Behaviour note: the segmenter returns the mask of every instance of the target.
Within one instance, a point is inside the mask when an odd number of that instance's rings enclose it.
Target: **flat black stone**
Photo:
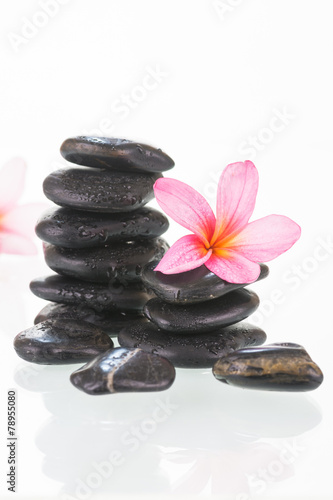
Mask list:
[[[159,238],[152,240],[137,240],[125,242],[115,243],[101,247],[78,249],[72,249],[60,247],[45,243],[44,246],[44,254],[47,265],[54,271],[62,275],[93,282],[106,283],[111,283],[118,281],[125,284],[131,282],[136,282],[141,281],[141,275],[143,266],[153,259],[161,259],[169,247],[165,240]]]
[[[61,154],[66,160],[79,165],[133,172],[139,171],[152,172],[161,172],[169,170],[174,167],[174,161],[160,149],[157,149],[151,146],[124,139],[101,137],[79,136],[77,137],[69,138],[64,141],[60,149]]]
[[[248,348],[242,349],[219,360],[213,367],[213,374],[219,380],[227,384],[244,388],[277,391],[301,392],[313,390],[320,386],[323,380],[323,375],[320,369],[312,360],[304,348],[298,344],[288,343],[276,343],[260,347]]]
[[[264,343],[266,339],[266,335],[264,331],[248,323],[243,322],[211,332],[191,334],[174,334],[160,329],[153,323],[146,319],[143,319],[124,327],[118,338],[119,344],[124,347],[136,348],[140,348],[148,352],[158,354],[170,360],[176,367],[189,368],[201,368],[212,367],[218,359],[236,350],[249,346],[259,345]]]
[[[159,262],[151,262],[143,268],[142,279],[148,288],[152,289],[157,296],[166,302],[178,304],[188,304],[197,303],[217,298],[237,289],[247,286],[249,284],[236,284],[227,282],[223,280],[210,271],[205,265],[193,270],[177,274],[167,275],[154,270]],[[256,281],[266,278],[269,273],[269,268],[264,264],[260,264],[261,270],[259,278]]]
[[[158,174],[136,173],[130,173],[115,171],[109,171],[87,167],[87,168],[66,168],[58,170],[48,175],[44,181],[43,186],[45,196],[58,205],[79,210],[110,213],[129,212],[139,209],[154,198],[153,186],[155,182],[162,175]]]
[[[68,364],[72,363],[85,362],[108,350],[113,347],[113,343],[109,336],[102,330],[89,323],[81,321],[66,319],[55,319],[42,322],[18,334],[14,340],[14,347],[17,354],[24,360],[40,364]]]
[[[125,311],[121,312],[113,311],[115,312],[102,311],[98,312],[84,305],[72,305],[57,303],[49,303],[39,312],[34,321],[35,324],[51,319],[69,319],[77,321],[84,321],[90,323],[106,332],[109,336],[114,337],[118,335],[121,330],[137,323],[137,322],[144,317],[138,312],[133,312]]]
[[[190,333],[214,331],[218,328],[228,326],[236,323],[246,318],[256,310],[259,305],[259,298],[255,293],[245,289],[241,289],[229,293],[219,298],[205,302],[183,305],[176,305],[167,303],[158,298],[154,298],[147,303],[144,309],[145,315],[161,329],[177,333]]]
[[[147,301],[153,297],[152,293],[148,292],[142,283],[133,283],[126,286],[122,284],[114,284],[110,286],[102,284],[87,282],[57,275],[53,275],[48,277],[36,278],[30,284],[30,288],[33,293],[40,298],[54,302],[68,304],[76,304],[82,307],[87,307],[99,312],[100,311],[141,311]]]
[[[143,239],[151,239],[161,236],[169,228],[169,223],[166,217],[159,211],[148,207],[144,207],[133,212],[113,214],[93,213],[86,213],[81,211],[62,208],[52,209],[43,214],[36,226],[36,234],[42,240],[55,245],[70,248],[85,248],[102,246],[111,242],[124,240]]]
[[[157,355],[148,353],[140,349],[129,349],[120,347],[115,349],[110,350],[94,359],[83,367],[71,374],[70,379],[74,386],[87,393],[93,395],[98,395],[122,392],[143,392],[160,391],[168,389],[172,384],[175,378],[175,370],[172,364],[166,359]]]

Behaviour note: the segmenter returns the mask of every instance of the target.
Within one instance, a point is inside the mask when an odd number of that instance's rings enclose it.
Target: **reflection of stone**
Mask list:
[[[63,366],[65,365],[53,366],[40,365],[24,362],[26,363],[19,363],[14,374],[15,383],[24,389],[34,392],[48,393],[54,395],[58,392],[64,391],[66,387],[70,388],[69,376],[73,369],[77,368],[77,365],[71,365]]]
[[[73,367],[38,367],[38,374],[25,378],[26,367],[22,364],[15,377],[16,382],[28,390],[43,391],[44,405],[53,415],[40,430],[36,438],[37,447],[45,456],[43,470],[46,475],[63,484],[61,494],[74,495],[79,485],[85,484],[93,494],[172,493],[181,495],[203,492],[217,494],[253,494],[269,491],[270,481],[282,481],[294,474],[291,448],[295,440],[290,437],[300,435],[318,425],[321,419],[320,411],[309,398],[302,394],[268,393],[249,391],[234,391],[224,385],[211,383],[211,371],[177,370],[177,382],[165,393],[118,394],[112,397],[112,405],[108,396],[93,399],[85,394],[72,388],[68,379]],[[105,478],[97,471],[96,466],[106,461],[113,451],[119,451],[124,460]],[[92,473],[100,475],[100,485],[94,489],[87,486],[86,481]],[[54,388],[53,392],[47,392],[47,388]],[[270,478],[265,480],[262,474]]]
[[[258,493],[270,486],[265,482],[282,481],[294,475],[293,456],[284,456],[281,462],[281,450],[267,443],[254,443],[249,445],[244,444],[235,449],[216,450],[213,454],[205,450],[196,449],[190,450],[181,450],[163,453],[161,465],[163,470],[168,470],[171,465],[175,476],[177,464],[181,472],[172,485],[172,493],[177,495],[206,493],[209,486],[209,493],[218,495],[223,494],[235,495]],[[186,472],[182,473],[186,465],[188,465]]]

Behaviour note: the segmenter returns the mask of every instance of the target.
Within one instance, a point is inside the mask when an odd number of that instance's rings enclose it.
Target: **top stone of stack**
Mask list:
[[[151,146],[131,141],[125,139],[87,136],[76,136],[78,137],[69,138],[64,141],[60,149],[62,156],[69,162],[83,166],[130,172],[136,172],[159,173],[169,170],[174,167],[174,161],[160,149],[156,149]]]

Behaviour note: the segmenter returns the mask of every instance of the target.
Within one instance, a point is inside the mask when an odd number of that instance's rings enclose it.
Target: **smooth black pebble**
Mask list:
[[[168,275],[154,270],[158,263],[157,261],[147,264],[143,270],[142,278],[146,285],[153,290],[156,295],[163,300],[170,303],[181,304],[192,304],[215,299],[237,289],[247,286],[249,284],[237,284],[226,282],[213,273],[204,265],[193,270],[181,273]],[[260,275],[256,281],[266,278],[269,273],[268,265],[260,264],[261,271]]]
[[[175,378],[175,370],[171,362],[160,356],[148,353],[140,349],[129,349],[120,347],[115,349],[110,350],[94,359],[83,367],[71,374],[70,380],[75,387],[91,395],[99,395],[122,392],[141,392],[162,391],[168,389],[172,384]]]
[[[143,318],[143,315],[138,312],[114,311],[103,311],[97,312],[83,304],[84,305],[72,305],[57,303],[49,303],[39,312],[34,321],[35,324],[51,319],[68,319],[78,321],[84,321],[92,324],[106,332],[108,335],[113,337],[118,335],[121,330],[135,324]]]
[[[139,209],[154,198],[153,186],[155,182],[162,175],[158,174],[136,173],[130,173],[115,171],[109,171],[87,167],[87,168],[66,168],[55,171],[48,175],[44,181],[43,188],[45,196],[58,205],[79,210],[110,213],[129,212]]]
[[[42,364],[68,364],[72,363],[85,362],[108,350],[113,347],[113,343],[109,336],[102,330],[86,322],[66,319],[55,319],[42,322],[18,334],[14,340],[14,347],[17,354],[26,361]]]
[[[132,283],[126,286],[122,284],[107,285],[89,282],[84,281],[57,275],[46,276],[48,277],[35,278],[30,284],[30,289],[37,297],[54,302],[68,304],[74,304],[94,309],[96,311],[141,311],[147,301],[153,297],[153,294],[147,291],[145,286],[141,283]]]
[[[288,343],[276,343],[259,347],[242,349],[219,360],[213,367],[213,374],[219,380],[227,384],[244,388],[277,391],[303,392],[313,390],[320,386],[323,380],[323,375],[319,367],[312,360],[304,348],[298,344]]]
[[[153,323],[146,319],[142,319],[125,327],[121,332],[118,338],[119,344],[124,347],[140,348],[148,352],[158,354],[170,360],[176,367],[189,368],[203,368],[212,367],[219,358],[239,349],[249,346],[260,345],[264,343],[266,339],[266,335],[263,330],[248,323],[243,322],[211,332],[191,334],[173,334],[160,329]]]
[[[147,303],[144,309],[145,315],[161,329],[177,333],[194,333],[198,332],[213,331],[220,327],[228,326],[238,322],[248,317],[256,310],[259,305],[259,298],[255,293],[245,289],[241,289],[229,293],[219,298],[212,300],[195,304],[181,305],[176,305],[167,303],[158,298],[154,298]]]
[[[141,275],[143,266],[153,259],[161,259],[169,247],[165,240],[160,238],[151,240],[133,241],[114,243],[102,247],[79,249],[72,249],[55,246],[47,243],[44,244],[44,254],[47,265],[54,271],[60,274],[71,277],[88,281],[103,283],[111,283],[117,280],[123,283],[141,281]]]
[[[138,239],[150,239],[158,237],[167,231],[169,223],[166,217],[159,211],[149,207],[144,207],[133,212],[113,214],[91,213],[63,208],[52,209],[45,212],[39,220],[36,226],[36,234],[42,240],[55,245],[70,248],[81,248],[96,247],[116,241]]]
[[[84,136],[79,136],[66,139],[61,146],[60,151],[63,157],[68,161],[76,164],[100,168],[113,169],[134,172],[138,171],[151,172],[161,172],[169,170],[174,167],[174,161],[160,149],[155,148],[151,146],[124,139],[115,138]]]

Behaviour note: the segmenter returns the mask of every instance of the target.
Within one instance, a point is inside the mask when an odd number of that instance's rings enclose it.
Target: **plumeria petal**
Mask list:
[[[242,229],[248,222],[253,212],[255,204],[258,187],[258,171],[251,161],[232,163],[227,166],[221,175],[218,187],[216,217],[216,226],[212,242],[213,244],[223,232],[223,238]]]
[[[186,184],[177,180],[168,178],[160,178],[155,182],[154,189],[156,199],[163,211],[177,222],[194,233],[208,246],[214,231],[216,221],[214,213],[208,203],[201,194]]]
[[[4,165],[0,171],[0,215],[6,212],[12,208],[20,197],[23,191],[25,178],[26,166],[25,162],[20,158],[13,158]]]
[[[169,250],[166,253],[155,269],[155,271],[159,271],[165,274],[177,274],[197,268],[206,262],[210,257],[212,253],[212,250],[207,250],[200,239],[195,235],[186,235],[173,244]]]
[[[234,251],[230,250],[223,250],[219,256],[216,250],[205,264],[208,269],[222,279],[230,283],[250,283],[256,280],[260,273],[260,265],[251,261]]]
[[[5,214],[0,221],[0,232],[3,231],[25,236],[26,237],[31,239],[34,235],[34,229],[37,220],[42,212],[47,208],[47,204],[37,203],[32,203],[30,204],[18,205]]]
[[[29,239],[23,236],[12,233],[0,232],[0,253],[12,254],[21,255],[33,255],[37,253],[37,249],[33,242]]]
[[[287,217],[279,215],[270,215],[252,222],[247,225],[230,243],[230,248],[240,253],[246,258],[256,262],[266,262],[275,258],[286,251],[300,238],[301,232],[299,225]]]

